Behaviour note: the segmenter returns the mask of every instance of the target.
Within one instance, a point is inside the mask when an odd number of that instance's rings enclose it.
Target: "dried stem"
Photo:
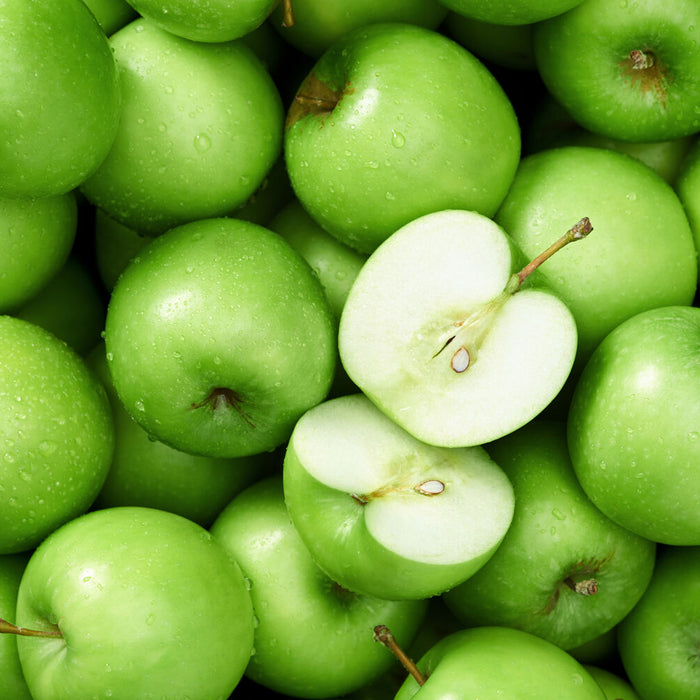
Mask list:
[[[34,630],[21,627],[0,618],[0,633],[15,634],[15,635],[33,637],[56,638],[62,638],[63,634],[58,630]]]
[[[379,625],[374,628],[374,640],[378,641],[391,651],[400,662],[409,674],[415,679],[419,686],[423,686],[427,680],[415,664],[405,653],[397,643],[394,638],[388,627],[384,625]]]

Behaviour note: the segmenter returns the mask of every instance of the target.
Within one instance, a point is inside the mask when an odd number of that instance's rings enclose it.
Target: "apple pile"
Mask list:
[[[698,700],[700,696],[700,310],[697,305],[700,189],[700,3],[656,0],[248,0],[0,0],[0,505],[0,700],[223,700],[234,697],[592,700]]]

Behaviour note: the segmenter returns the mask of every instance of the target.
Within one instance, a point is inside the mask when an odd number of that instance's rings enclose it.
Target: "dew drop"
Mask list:
[[[201,133],[194,137],[193,143],[195,148],[199,153],[203,153],[207,151],[211,148],[211,141],[209,137],[205,133]]]
[[[402,133],[392,129],[392,145],[396,148],[400,148],[404,147],[405,143],[405,138]]]

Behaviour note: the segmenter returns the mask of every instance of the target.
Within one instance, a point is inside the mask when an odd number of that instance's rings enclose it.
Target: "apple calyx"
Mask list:
[[[53,630],[34,630],[21,627],[0,618],[0,633],[14,634],[20,636],[52,638],[63,638],[63,635],[59,629]]]
[[[294,27],[295,21],[291,0],[282,0],[283,16],[281,26],[285,28]]]
[[[432,497],[444,493],[447,487],[445,483],[437,479],[428,479],[416,485],[403,484],[395,484],[383,486],[368,494],[351,494],[352,498],[362,505],[365,505],[374,500],[390,494],[414,492],[424,496]]]
[[[193,410],[208,406],[215,412],[228,408],[232,408],[238,413],[245,423],[252,428],[256,427],[250,419],[243,409],[243,398],[234,390],[224,387],[215,387],[210,392],[201,402],[193,402],[190,407]]]
[[[576,581],[570,576],[564,579],[563,583],[568,586],[571,590],[580,595],[586,596],[595,595],[598,591],[598,581],[594,578],[589,578],[578,581]]]
[[[392,652],[410,675],[415,679],[419,686],[423,686],[427,679],[421,672],[416,665],[405,653],[398,644],[388,627],[384,625],[377,625],[374,629],[373,639],[379,642]]]
[[[323,123],[327,117],[331,114],[339,102],[344,92],[334,90],[311,72],[304,81],[296,94],[288,112],[285,127],[288,128],[304,117],[311,115],[319,117]]]
[[[627,77],[634,85],[638,86],[643,95],[650,93],[655,94],[662,106],[666,107],[668,77],[664,68],[658,61],[654,52],[649,49],[632,49],[627,58],[620,65],[623,76]]]
[[[450,367],[457,374],[463,374],[476,360],[479,348],[491,327],[496,314],[510,297],[519,291],[527,278],[543,263],[557,252],[570,243],[585,238],[593,229],[589,218],[584,216],[561,237],[527,264],[518,272],[511,275],[502,292],[472,313],[465,319],[454,323],[457,331],[450,330],[441,337],[441,344],[438,350],[433,354],[432,359],[437,358],[455,340],[459,340],[459,346],[450,358]]]

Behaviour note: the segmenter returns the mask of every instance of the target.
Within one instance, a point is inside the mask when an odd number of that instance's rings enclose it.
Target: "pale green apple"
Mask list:
[[[113,451],[113,427],[111,411],[105,391],[81,358],[62,341],[44,329],[27,321],[8,316],[0,316],[0,442],[2,449],[0,464],[0,554],[31,550],[57,527],[86,511],[95,499],[106,477]]]
[[[285,498],[293,523],[318,565],[334,580],[349,590],[388,599],[417,599],[437,595],[469,578],[492,556],[509,527],[513,510],[513,489],[503,472],[480,447],[451,449],[429,446],[412,437],[378,410],[363,394],[355,394],[327,401],[306,412],[296,424],[288,445],[283,468]]]
[[[219,457],[239,457],[274,449],[287,440],[299,415],[326,398],[334,373],[337,349],[333,318],[321,285],[305,261],[279,235],[248,221],[220,218],[184,224],[153,240],[126,268],[113,291],[107,313],[105,336],[107,358],[116,390],[127,410],[150,435],[182,451]]]
[[[600,686],[603,690],[605,694],[606,700],[642,700],[639,696],[628,682],[616,674],[606,669],[588,665],[584,665],[584,667]]]
[[[0,6],[0,23],[3,39],[0,43],[0,93],[3,97],[0,106],[0,197],[40,197],[67,193],[76,187],[97,168],[105,157],[116,135],[121,112],[117,69],[106,38],[97,21],[82,0],[63,0],[56,2],[41,0],[4,0]]]
[[[610,333],[596,349],[576,386],[568,417],[568,441],[572,463],[582,487],[597,507],[618,524],[653,541],[679,545],[700,545],[700,405],[697,400],[700,389],[700,308],[679,306],[649,310],[627,320]]]
[[[500,625],[518,628],[537,635],[565,649],[580,645],[608,631],[625,617],[643,594],[651,578],[655,559],[655,545],[612,522],[597,509],[582,490],[572,469],[568,453],[565,424],[536,420],[516,432],[486,446],[487,452],[502,468],[513,485],[516,505],[512,524],[494,556],[472,577],[443,596],[448,605],[465,626]]]
[[[518,164],[520,152],[520,133],[513,107],[493,75],[466,49],[439,33],[409,24],[374,24],[351,32],[326,51],[302,83],[288,112],[285,135],[285,156],[291,183],[301,204],[325,230],[362,252],[370,252],[398,228],[421,215],[448,208],[475,210],[492,216],[506,194]]]
[[[544,280],[568,305],[576,320],[579,340],[576,369],[580,369],[602,338],[624,320],[646,309],[692,302],[697,286],[696,254],[689,223],[678,196],[658,174],[634,158],[602,148],[582,147],[563,147],[531,155],[522,160],[513,184],[495,219],[512,237],[528,257],[535,255],[551,240],[552,230],[563,230],[574,220],[587,215],[593,224],[595,232],[579,245],[566,247],[538,271]]]
[[[415,635],[423,619],[427,604],[423,601],[391,601],[355,594],[342,588],[319,569],[293,526],[285,505],[281,477],[271,477],[250,487],[232,501],[216,520],[211,529],[213,535],[238,562],[244,575],[250,580],[252,601],[258,622],[254,642],[255,650],[245,674],[267,688],[296,697],[321,698],[346,694],[376,679],[390,668],[395,660],[373,641],[373,630],[379,620],[391,626],[401,643],[407,645]]]
[[[246,582],[237,564],[206,530],[182,517],[154,509],[125,507],[95,511],[67,523],[43,542],[32,555],[20,583],[16,623],[23,628],[57,634],[53,637],[17,637],[21,665],[34,700],[72,700],[93,697],[133,700],[137,698],[227,698],[240,680],[253,650],[254,615]]]

